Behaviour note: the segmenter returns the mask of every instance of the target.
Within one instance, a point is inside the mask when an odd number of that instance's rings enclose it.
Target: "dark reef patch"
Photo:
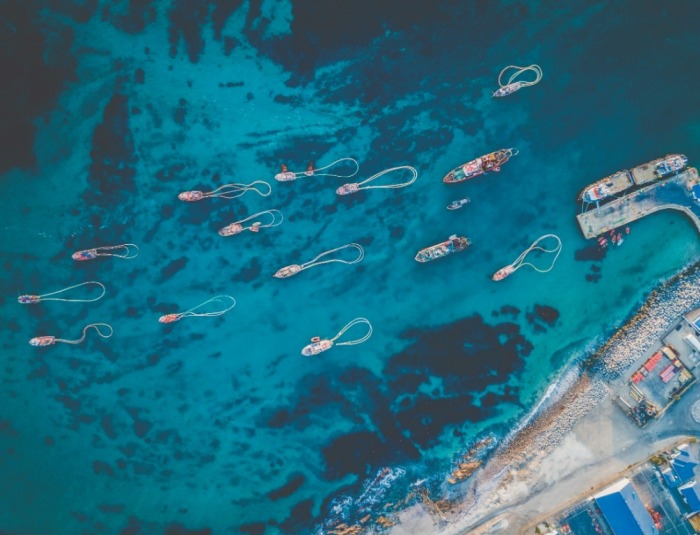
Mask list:
[[[232,280],[238,282],[250,282],[257,278],[261,274],[262,268],[259,260],[256,256],[244,266],[239,272],[232,276]]]
[[[109,438],[113,440],[117,438],[117,434],[114,428],[111,415],[106,415],[101,418],[101,425],[105,433]]]
[[[465,395],[448,397],[422,395],[418,395],[415,400],[401,407],[398,415],[398,419],[404,429],[408,430],[412,439],[424,448],[432,444],[442,433],[445,428],[450,425],[457,425],[467,421],[479,421],[482,417],[482,408],[475,406],[473,398]]]
[[[309,526],[313,525],[314,519],[313,511],[312,513],[314,503],[313,499],[308,499],[298,503],[298,504],[293,507],[289,517],[279,525],[280,529],[287,534],[294,534],[305,533]]]
[[[593,244],[580,249],[575,250],[575,260],[580,261],[601,261],[605,256],[608,249],[601,247],[597,244]]]
[[[222,32],[227,20],[241,6],[242,0],[234,0],[211,2],[204,0],[175,0],[171,5],[168,15],[169,22],[168,35],[170,46],[170,57],[175,58],[178,54],[181,40],[184,41],[185,49],[189,59],[192,63],[196,63],[204,49],[205,41],[202,32],[207,29],[210,16],[214,30],[214,39],[218,41],[222,40]],[[229,53],[238,42],[234,37],[224,36],[225,40],[226,52]]]
[[[212,531],[210,528],[192,529],[188,529],[183,525],[179,523],[175,523],[170,525],[165,528],[164,535],[211,535]]]
[[[274,43],[270,52],[291,70],[310,76],[314,67],[337,57],[341,51],[349,55],[352,51],[389,31],[421,22],[425,12],[418,9],[405,9],[405,5],[397,0],[389,0],[381,2],[361,1],[352,2],[345,1],[332,3],[301,1],[293,1],[292,37]]]
[[[178,272],[185,268],[188,261],[187,257],[183,256],[171,262],[161,270],[159,282],[163,282],[171,278]]]
[[[187,115],[188,108],[187,107],[188,102],[184,99],[182,97],[179,101],[178,106],[173,112],[173,119],[179,126],[184,126]]]
[[[120,531],[120,535],[142,535],[146,533],[145,527],[141,521],[134,516],[129,516],[128,521],[128,525]]]
[[[266,524],[263,522],[252,522],[254,523],[243,524],[238,527],[239,531],[244,534],[249,535],[264,535],[266,527]]]
[[[218,86],[222,88],[226,88],[241,87],[245,85],[246,84],[242,81],[238,81],[240,82],[233,82],[219,83]]]
[[[7,420],[0,420],[0,434],[12,437],[16,437],[20,434],[13,427],[11,422]]]
[[[115,475],[113,470],[109,464],[103,461],[99,461],[95,460],[92,464],[93,471],[96,475],[103,474],[103,473],[111,477]]]
[[[107,19],[117,28],[127,33],[132,34],[140,33],[150,24],[156,20],[157,14],[156,8],[154,0],[131,0],[122,4],[125,8],[124,12],[119,12],[118,8],[108,5],[103,10],[102,15],[103,19]]]
[[[0,72],[6,73],[0,82],[0,93],[4,96],[0,101],[0,139],[3,149],[0,153],[0,175],[15,167],[28,168],[35,164],[34,145],[36,130],[36,120],[48,113],[56,106],[59,96],[68,82],[76,79],[76,61],[71,52],[74,36],[72,29],[59,23],[47,24],[44,12],[44,3],[36,0],[10,0],[3,2],[2,43],[0,50]],[[62,4],[65,8],[73,4],[69,2]],[[87,8],[89,18],[91,9]]]
[[[516,317],[521,313],[520,309],[514,306],[508,305],[503,305],[500,309],[500,313],[513,316]]]
[[[339,479],[349,474],[356,474],[360,476],[367,476],[373,468],[392,461],[392,451],[377,433],[373,433],[369,431],[358,431],[335,438],[321,450],[326,466],[325,478],[330,479]]]
[[[296,492],[303,484],[306,479],[304,475],[300,473],[297,473],[292,475],[284,485],[268,493],[267,496],[270,500],[275,501],[289,496]]]
[[[523,358],[531,352],[532,346],[519,331],[519,327],[512,323],[503,323],[493,326],[486,324],[480,316],[476,315],[434,329],[424,330],[412,329],[402,334],[403,338],[412,338],[416,340],[401,353],[391,357],[385,371],[391,379],[390,385],[404,373],[414,374],[420,372],[442,379],[447,394],[456,395],[471,391],[481,391],[486,386],[505,382],[511,374],[522,369]]]
[[[474,316],[432,329],[415,329],[402,333],[402,338],[412,340],[403,351],[390,358],[380,378],[368,369],[352,366],[321,375],[307,375],[299,381],[295,394],[282,406],[262,409],[259,423],[272,428],[295,427],[302,429],[319,424],[338,415],[345,421],[357,423],[357,427],[350,432],[333,437],[321,450],[325,464],[325,477],[333,481],[352,473],[364,477],[389,464],[413,461],[420,458],[420,450],[436,443],[444,432],[450,432],[469,421],[481,421],[498,413],[503,403],[519,403],[516,389],[506,388],[506,384],[522,367],[533,346],[521,333],[517,324],[506,322],[493,325],[486,324],[480,316]],[[549,309],[543,308],[549,322],[554,317]],[[489,394],[476,398],[490,386]],[[424,392],[424,387],[430,387],[431,395]]]
[[[133,426],[134,433],[140,438],[144,438],[149,431],[152,427],[152,423],[146,420],[139,419],[134,421]]]
[[[560,315],[559,311],[552,307],[545,305],[534,304],[534,313],[538,319],[544,321],[547,325],[552,326],[556,323]]]
[[[122,513],[125,509],[125,504],[98,504],[97,508],[104,513]]]
[[[103,115],[103,121],[94,130],[90,155],[91,163],[89,170],[88,180],[90,187],[85,194],[86,202],[102,206],[117,205],[124,199],[135,192],[135,170],[133,166],[136,161],[134,142],[128,123],[129,108],[127,97],[117,93],[110,100],[106,106]]]

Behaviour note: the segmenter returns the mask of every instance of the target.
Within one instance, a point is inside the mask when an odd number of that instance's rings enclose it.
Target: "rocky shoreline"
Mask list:
[[[522,500],[522,496],[513,497],[508,488],[515,478],[522,480],[535,470],[546,455],[559,445],[580,419],[601,403],[609,391],[609,383],[619,378],[632,363],[662,337],[673,321],[689,310],[700,307],[700,261],[688,267],[652,291],[642,306],[614,335],[581,364],[581,378],[576,380],[554,401],[531,421],[500,446],[470,483],[465,499],[451,511],[450,533],[462,533],[478,526]]]

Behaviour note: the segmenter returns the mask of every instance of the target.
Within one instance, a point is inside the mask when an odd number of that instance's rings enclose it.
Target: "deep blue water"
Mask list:
[[[5,2],[3,65],[0,240],[2,259],[2,408],[0,414],[0,531],[10,533],[307,533],[336,521],[394,514],[414,482],[422,479],[434,498],[460,492],[444,482],[453,462],[481,436],[503,437],[528,412],[558,373],[613,331],[658,283],[699,258],[696,231],[681,214],[657,214],[634,224],[623,245],[603,253],[583,239],[575,221],[577,192],[594,180],[674,151],[700,162],[698,2],[621,2],[588,6],[526,2],[378,2],[22,2]],[[398,164],[415,166],[420,176],[409,188],[336,196],[342,178],[306,177],[287,184],[272,180],[282,162],[301,172],[311,159],[321,166],[347,156],[360,162],[359,180]],[[545,275],[523,269],[499,284],[489,277],[546,232],[560,235],[564,249],[554,269]],[[452,187],[440,181],[451,168],[478,156],[508,146],[521,150],[501,171]],[[367,256],[359,265],[326,264],[281,281],[271,276],[280,268],[349,242],[361,243]],[[362,345],[336,347],[314,359],[299,354],[312,336],[331,337],[356,316],[370,319],[375,333]],[[92,279],[105,283],[107,295],[96,303],[17,304],[18,294],[41,294]],[[271,182],[272,195],[182,203],[177,193],[257,180]],[[544,80],[502,100],[490,98],[503,66],[540,64]],[[219,293],[235,296],[238,306],[219,318],[189,318],[165,327],[157,317],[188,309]],[[215,231],[233,221],[275,207],[286,218],[281,226],[222,239]],[[412,260],[415,252],[455,233],[468,236],[473,244],[463,253],[422,266]],[[78,264],[69,258],[75,250],[127,242],[138,244],[142,253],[133,261],[106,258]],[[115,335],[104,341],[90,333],[84,344],[33,348],[26,341],[40,334],[74,339],[91,322],[109,322]],[[448,202],[469,195],[471,203],[455,213],[444,210]],[[371,483],[384,467],[394,470],[385,487]]]

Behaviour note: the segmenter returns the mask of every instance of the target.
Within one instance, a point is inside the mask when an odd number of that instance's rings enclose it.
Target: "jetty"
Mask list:
[[[652,213],[668,209],[682,211],[690,218],[700,233],[700,201],[695,195],[700,196],[700,191],[692,189],[700,183],[697,168],[689,167],[683,171],[669,177],[658,179],[654,181],[635,181],[639,185],[629,189],[627,194],[607,200],[604,204],[599,204],[576,216],[583,235],[587,239],[594,238],[619,227],[623,227],[634,221]]]

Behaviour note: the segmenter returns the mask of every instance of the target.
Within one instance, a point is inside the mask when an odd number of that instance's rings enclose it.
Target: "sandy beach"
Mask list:
[[[674,320],[691,309],[700,307],[700,264],[694,264],[653,291],[625,325],[578,367],[579,379],[574,381],[555,399],[547,401],[530,422],[500,445],[483,467],[465,484],[466,494],[465,500],[445,510],[442,521],[433,514],[430,527],[422,506],[415,506],[402,514],[393,534],[436,532],[448,534],[524,533],[549,514],[588,495],[617,478],[620,472],[646,459],[656,451],[670,447],[689,436],[697,435],[697,425],[692,420],[691,409],[698,396],[692,391],[677,403],[661,418],[640,429],[612,402],[612,390],[626,380],[622,372],[657,342]]]

